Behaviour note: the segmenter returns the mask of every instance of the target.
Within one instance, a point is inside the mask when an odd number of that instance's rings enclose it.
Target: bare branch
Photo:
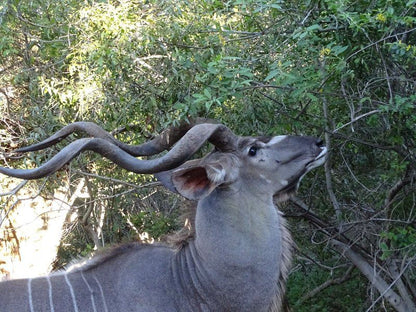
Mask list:
[[[401,296],[406,303],[406,304],[410,309],[410,311],[416,311],[416,306],[411,295],[401,277],[403,275],[404,271],[404,270],[399,271],[395,261],[391,261],[388,266],[389,271],[393,277],[397,282],[397,288]],[[406,265],[406,268],[415,258],[414,256]]]
[[[315,296],[320,292],[331,286],[335,285],[339,285],[347,281],[351,278],[351,272],[353,271],[354,267],[352,264],[347,270],[344,275],[343,277],[330,279],[326,281],[322,284],[312,290],[304,295],[303,297],[299,299],[297,305],[302,304],[306,301]]]
[[[327,190],[331,201],[334,208],[335,214],[338,220],[342,219],[341,218],[341,211],[340,206],[334,192],[332,182],[330,170],[331,170],[330,154],[329,154],[326,161],[324,165]],[[331,139],[329,133],[329,117],[327,100],[325,96],[322,97],[323,109],[324,117],[326,122],[325,127],[325,142],[327,147],[330,152],[331,150]],[[320,69],[324,77],[326,76],[324,71],[325,65],[324,61],[320,63]]]
[[[126,182],[126,181],[113,178],[99,175],[79,170],[75,170],[72,172],[79,174],[90,177],[96,178],[102,180],[111,182],[115,184],[119,184],[131,187],[135,189],[139,189],[143,188],[159,186],[162,185],[160,182],[151,182],[144,184],[140,185],[132,183]]]
[[[374,114],[382,112],[378,109],[368,112],[363,114],[359,116],[352,118],[350,122],[346,123],[339,127],[332,131],[334,132],[331,133],[335,133],[337,132],[341,129],[349,125],[351,125],[359,120],[363,118]]]
[[[82,217],[82,225],[84,228],[89,234],[94,243],[96,249],[103,247],[103,245],[100,241],[99,237],[97,233],[94,229],[93,225],[89,220],[94,208],[94,197],[88,178],[85,178],[85,182],[88,194],[88,196],[93,199],[85,206],[87,206],[87,210]]]
[[[386,298],[391,305],[399,312],[405,312],[412,311],[406,304],[404,300],[392,289],[396,284],[400,276],[391,283],[386,282],[372,266],[359,254],[352,249],[347,245],[337,240],[333,239],[331,241],[332,246],[351,261],[374,286],[378,291],[380,295],[378,299],[374,300],[372,304],[367,311],[370,311],[378,301],[382,298]]]
[[[351,58],[369,48],[380,43],[389,39],[393,38],[413,32],[416,30],[416,28],[411,28],[413,29],[409,29],[403,32],[398,33],[381,38],[381,39],[374,42],[373,42],[357,51],[356,51],[346,58],[345,61],[347,61]]]
[[[17,195],[15,194],[27,184],[28,180],[25,180],[20,183],[14,188],[12,190],[5,193],[0,193],[0,197],[7,196]]]
[[[404,187],[412,182],[414,178],[411,174],[411,169],[410,164],[406,167],[406,171],[403,177],[398,181],[396,183],[389,191],[384,203],[384,209],[388,208],[398,194]]]

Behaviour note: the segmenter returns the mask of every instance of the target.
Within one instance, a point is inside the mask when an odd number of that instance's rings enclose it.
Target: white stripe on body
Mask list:
[[[51,312],[55,312],[53,304],[52,287],[52,282],[51,284],[50,276],[46,276],[47,282],[48,282],[49,290],[49,299]]]
[[[108,312],[108,310],[104,294],[102,287],[99,281],[95,275],[93,275],[94,278],[100,290],[103,302],[104,310],[104,312]]]
[[[64,272],[65,280],[69,288],[73,303],[74,309],[75,312],[79,312],[77,305],[76,300],[75,294],[72,286],[68,277],[68,274]]]
[[[95,312],[97,312],[94,296],[94,292],[93,290],[90,286],[85,276],[84,275],[82,270],[81,273],[80,271],[81,275],[81,276],[83,280],[87,286],[88,289],[91,295],[91,299],[93,310]]]
[[[33,302],[32,293],[32,288],[31,286],[32,280],[30,277],[28,280],[28,296],[30,311],[33,312],[34,312]]]

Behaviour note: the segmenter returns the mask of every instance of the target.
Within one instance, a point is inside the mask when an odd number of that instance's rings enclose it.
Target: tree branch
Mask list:
[[[24,180],[20,183],[14,188],[10,191],[4,193],[0,193],[0,197],[7,196],[17,195],[15,194],[28,183],[28,180]]]
[[[393,289],[397,282],[400,276],[396,279],[389,285],[366,260],[361,255],[354,251],[347,245],[335,239],[330,239],[331,243],[333,247],[350,260],[361,272],[372,284],[378,291],[380,293],[380,297],[376,300],[373,303],[367,311],[370,311],[377,301],[383,297],[399,312],[408,312],[412,310],[406,303]]]
[[[333,285],[339,285],[347,281],[351,278],[351,273],[355,266],[351,265],[347,270],[343,277],[330,279],[326,281],[306,294],[298,301],[297,305],[302,304],[306,301],[315,296],[320,292]]]
[[[404,271],[404,270],[399,271],[397,266],[394,260],[389,263],[388,268],[389,271],[393,278],[397,281],[396,285],[399,292],[401,296],[405,302],[410,311],[416,311],[416,306],[414,302],[414,297],[413,299],[401,277],[403,275]],[[411,258],[408,263],[412,262],[415,258],[414,256],[412,260]]]
[[[336,133],[337,132],[341,129],[349,125],[351,125],[357,121],[363,118],[377,113],[381,113],[381,110],[377,109],[368,112],[356,117],[352,118],[350,122],[346,123],[332,131],[332,133]]]
[[[398,181],[396,183],[389,191],[384,203],[384,209],[388,208],[390,206],[394,199],[403,188],[407,185],[411,183],[414,177],[412,177],[410,164],[406,167],[406,171],[403,177]]]
[[[337,220],[341,220],[341,211],[340,206],[334,192],[332,183],[331,174],[330,169],[331,171],[330,153],[324,165],[327,190],[334,209]],[[329,133],[330,132],[329,127],[329,117],[327,101],[326,96],[322,97],[323,110],[325,121],[325,143],[329,152],[331,149],[331,139]],[[322,62],[320,62],[320,70],[323,77],[326,77],[325,70],[325,60]],[[325,80],[325,78],[323,78],[323,82],[320,84],[323,85]]]
[[[413,28],[402,32],[391,35],[388,36],[374,42],[373,42],[357,51],[356,51],[346,58],[345,61],[346,62],[353,57],[358,54],[371,47],[389,39],[398,37],[398,36],[407,34],[412,32],[416,30],[416,28]]]

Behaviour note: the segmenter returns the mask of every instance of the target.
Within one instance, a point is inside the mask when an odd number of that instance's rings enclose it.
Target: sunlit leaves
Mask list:
[[[0,7],[0,89],[1,113],[34,131],[28,141],[38,141],[67,123],[77,120],[93,120],[109,129],[124,128],[117,137],[129,143],[141,143],[166,126],[196,116],[216,118],[241,135],[298,134],[326,136],[331,140],[330,169],[334,190],[342,210],[342,225],[336,223],[332,205],[328,198],[323,176],[318,172],[313,181],[304,178],[300,196],[306,196],[316,214],[330,222],[328,228],[343,228],[343,234],[361,247],[356,250],[367,250],[375,265],[414,247],[414,233],[402,234],[391,222],[414,219],[414,183],[404,186],[391,206],[385,205],[386,197],[407,172],[414,174],[416,109],[415,86],[416,68],[415,1],[383,0],[374,2],[341,0],[306,1],[250,0],[220,1],[70,1],[10,1],[9,7]],[[309,269],[313,264],[303,263],[307,272],[317,271],[306,278],[300,272],[293,275],[300,283],[291,283],[297,295],[306,291],[302,286],[326,282],[320,277],[321,269],[332,265],[343,268],[345,259],[333,255],[325,240],[311,245],[309,240],[317,234],[309,229],[304,232],[309,237],[301,237],[296,223],[292,231],[314,260],[324,264],[318,269]],[[89,161],[86,166],[93,173],[118,177],[138,184],[143,182],[143,177],[117,170],[104,161],[97,160],[93,166]],[[319,297],[298,307],[300,311],[331,309],[338,310],[339,298],[322,301]],[[114,238],[124,232],[124,222],[115,217],[111,222]],[[131,198],[116,196],[107,205],[115,207],[129,203]],[[350,298],[352,312],[360,308],[367,299],[365,291],[362,299]],[[151,224],[154,214],[139,217],[137,225]],[[22,164],[30,167],[42,161],[44,156],[35,156]],[[22,136],[15,135],[12,142],[8,137],[6,147],[22,144]],[[109,192],[110,188],[105,182],[93,181],[102,188],[97,193]],[[166,230],[163,223],[155,225],[156,232]],[[384,218],[372,223],[373,216]]]

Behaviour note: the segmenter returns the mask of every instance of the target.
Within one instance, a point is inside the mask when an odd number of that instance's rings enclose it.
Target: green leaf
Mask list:
[[[313,24],[315,25],[312,25],[306,28],[307,31],[311,32],[316,30],[320,30],[321,28],[321,26],[317,24]]]
[[[335,46],[331,48],[332,52],[336,55],[337,55],[337,56],[345,51],[350,47],[348,46]]]
[[[206,88],[203,92],[207,99],[210,99],[211,98],[211,94],[210,90]]]
[[[268,81],[272,79],[278,75],[280,71],[281,70],[275,69],[269,72],[269,73],[264,80],[264,81]]]

